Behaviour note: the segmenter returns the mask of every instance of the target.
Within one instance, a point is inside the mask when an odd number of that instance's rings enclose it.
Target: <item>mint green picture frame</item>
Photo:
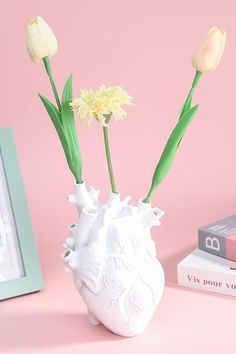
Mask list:
[[[24,271],[24,276],[16,279],[6,280],[0,282],[0,300],[1,300],[41,290],[43,287],[43,282],[38,255],[37,254],[36,246],[34,241],[32,228],[22,179],[12,129],[10,128],[0,128],[0,151],[3,162],[4,171],[6,177],[8,190],[18,239]]]

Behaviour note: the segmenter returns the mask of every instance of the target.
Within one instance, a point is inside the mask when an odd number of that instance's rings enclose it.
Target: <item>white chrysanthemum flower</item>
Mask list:
[[[126,113],[122,107],[123,105],[127,105],[131,104],[132,98],[121,86],[113,86],[107,87],[103,85],[96,91],[91,90],[93,89],[86,90],[88,89],[81,90],[81,94],[79,98],[74,98],[71,103],[72,110],[77,114],[80,119],[83,120],[87,119],[90,123],[93,119],[97,119],[103,126],[106,126],[106,117],[112,114],[116,120],[121,119],[126,116]]]

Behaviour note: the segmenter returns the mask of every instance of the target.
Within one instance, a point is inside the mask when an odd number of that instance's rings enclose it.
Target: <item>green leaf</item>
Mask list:
[[[43,95],[39,94],[39,96],[50,117],[53,124],[56,130],[64,150],[68,164],[70,164],[71,160],[71,155],[70,148],[67,141],[63,128],[60,121],[60,113],[56,106],[45,97]]]
[[[192,96],[190,96],[190,97],[186,99],[186,100],[182,106],[179,113],[179,119],[181,119],[184,114],[191,109],[192,100]]]
[[[77,174],[77,179],[81,179],[82,169],[82,161],[78,141],[76,128],[74,120],[74,115],[72,111],[70,106],[70,102],[72,98],[72,75],[70,75],[65,84],[62,95],[62,100],[61,111],[62,123],[67,139],[68,143],[71,148],[71,153],[72,163],[73,167]]]
[[[72,98],[72,73],[68,78],[65,84],[62,95],[62,103],[68,103]]]
[[[184,112],[182,113],[185,113],[189,110],[191,109],[192,99],[192,95],[189,99],[189,100],[186,101],[184,108]]]
[[[179,113],[179,119],[180,119],[183,113],[185,102],[184,102],[181,107]]]
[[[74,126],[74,118],[73,113],[71,109],[69,104],[72,98],[72,75],[70,75],[65,84],[62,95],[62,105],[61,110],[62,120],[62,124],[65,129],[66,133],[70,133],[70,131]]]
[[[199,105],[195,105],[195,106],[188,110],[182,117],[178,122],[171,134],[164,149],[160,159],[157,165],[153,176],[151,190],[152,192],[160,184],[168,172],[174,160],[175,155],[179,145],[184,135],[186,130],[190,124],[194,117],[197,112]]]
[[[38,94],[51,119],[56,122],[58,121],[60,124],[60,113],[57,107],[44,96],[40,94]]]

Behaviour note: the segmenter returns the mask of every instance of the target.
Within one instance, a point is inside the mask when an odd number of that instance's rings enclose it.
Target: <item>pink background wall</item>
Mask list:
[[[143,353],[145,349],[150,353],[221,353],[221,344],[228,354],[236,352],[233,343],[236,310],[234,299],[179,289],[176,284],[175,274],[177,261],[197,245],[197,228],[225,216],[235,213],[236,190],[235,186],[236,172],[235,158],[236,144],[235,84],[236,70],[236,38],[235,1],[205,0],[160,1],[156,0],[117,0],[17,1],[9,0],[2,5],[0,28],[1,32],[1,112],[0,125],[13,127],[37,244],[40,256],[46,289],[41,293],[1,302],[0,307],[0,352],[44,352],[71,353],[82,348],[83,353],[102,353],[125,350],[136,353]],[[59,90],[70,72],[74,73],[74,93],[85,87],[97,87],[102,84],[122,84],[134,97],[134,106],[129,108],[126,121],[111,124],[111,146],[118,188],[123,196],[130,193],[135,201],[146,194],[156,162],[168,136],[177,119],[177,114],[190,86],[194,72],[191,63],[191,55],[210,27],[216,25],[227,31],[228,37],[222,62],[215,72],[204,75],[197,89],[194,101],[200,104],[200,109],[182,144],[171,171],[155,195],[152,203],[165,210],[162,226],[158,229],[153,230],[153,237],[157,241],[159,254],[166,270],[167,284],[163,300],[150,326],[142,336],[127,340],[119,340],[102,328],[90,328],[84,319],[85,307],[72,286],[70,275],[65,274],[59,257],[68,224],[76,220],[75,208],[67,202],[66,195],[73,190],[73,179],[67,168],[56,134],[37,96],[38,91],[52,98],[50,87],[42,65],[31,62],[26,52],[24,41],[26,23],[37,14],[43,16],[54,30],[59,42],[59,53],[51,60]],[[84,178],[87,184],[102,188],[102,199],[108,195],[109,187],[101,129],[96,123],[90,128],[85,124],[79,124],[79,136],[84,162]]]

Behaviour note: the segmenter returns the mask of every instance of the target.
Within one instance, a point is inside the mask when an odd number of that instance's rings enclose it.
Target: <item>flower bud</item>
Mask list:
[[[226,32],[221,30],[217,27],[212,27],[209,31],[207,36],[193,56],[192,60],[192,64],[197,71],[204,72],[211,71],[215,70],[220,62],[224,50],[226,39]]]
[[[29,55],[31,59],[35,62],[40,62],[45,56],[51,57],[56,53],[58,49],[58,45],[57,40],[52,30],[44,20],[42,17],[38,16],[33,19],[28,23],[26,33],[26,44]]]

